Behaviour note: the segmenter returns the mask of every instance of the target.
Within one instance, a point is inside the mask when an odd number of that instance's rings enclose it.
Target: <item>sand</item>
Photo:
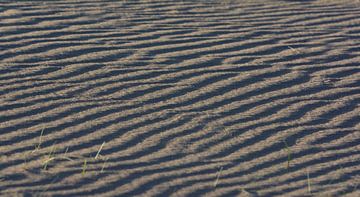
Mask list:
[[[197,0],[88,0],[22,1],[2,0],[0,4],[0,196],[237,196],[360,196],[360,1],[336,0]]]

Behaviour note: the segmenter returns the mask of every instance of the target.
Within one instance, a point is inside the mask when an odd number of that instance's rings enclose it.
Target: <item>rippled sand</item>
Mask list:
[[[192,196],[360,196],[360,1],[334,0],[297,1],[293,0],[200,0],[196,1],[184,0],[94,0],[20,1],[2,0],[0,4],[0,196],[7,196]]]

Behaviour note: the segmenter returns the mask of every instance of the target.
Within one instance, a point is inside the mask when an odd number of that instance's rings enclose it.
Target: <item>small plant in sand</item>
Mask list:
[[[53,144],[51,150],[49,153],[46,160],[43,162],[43,169],[46,170],[48,169],[48,164],[55,159],[54,152],[55,154],[55,147]]]
[[[74,161],[69,157],[67,157],[68,147],[66,149],[64,153],[62,154],[64,155],[55,155],[56,152],[55,145],[52,145],[51,151],[50,151],[45,160],[43,163],[43,169],[46,170],[48,169],[48,165],[52,162],[58,160],[62,160],[64,159],[70,161]]]
[[[56,161],[63,160],[74,161],[68,155],[68,153],[69,147],[66,148],[64,153],[62,154],[56,154],[57,150],[56,149],[55,143],[54,143],[51,148],[49,152],[46,154],[45,158],[41,163],[43,171],[44,170],[48,170],[50,164]],[[30,152],[31,153],[26,153],[25,157],[24,159],[26,165],[28,163],[27,162],[29,154],[32,154],[41,150],[45,148],[43,146],[42,148],[44,132],[45,128],[43,128],[40,133],[38,140],[35,145],[35,149]],[[101,152],[105,146],[106,142],[103,142],[99,148],[96,154],[93,158],[95,160],[101,159],[103,161],[103,163],[100,172],[104,172],[105,167],[108,159],[102,159],[100,158],[102,157]],[[85,158],[82,165],[82,174],[85,175],[88,167],[88,160],[89,159]],[[76,157],[79,159],[82,157]]]

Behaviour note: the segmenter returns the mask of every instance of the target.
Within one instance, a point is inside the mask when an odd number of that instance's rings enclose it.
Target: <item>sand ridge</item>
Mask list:
[[[249,196],[360,196],[360,28],[360,2],[344,0],[269,0],[183,1],[163,0],[93,0],[15,1],[5,0],[0,3],[0,196],[9,196]]]

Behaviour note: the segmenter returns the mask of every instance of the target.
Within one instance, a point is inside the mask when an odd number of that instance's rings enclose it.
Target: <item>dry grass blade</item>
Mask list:
[[[98,151],[95,157],[95,159],[99,159],[98,158],[100,155],[100,153],[103,148],[105,144],[105,142],[103,142]]]
[[[307,168],[307,183],[308,187],[308,191],[311,195],[311,185],[309,171]]]
[[[68,153],[69,147],[67,147],[64,153],[64,156]]]
[[[47,170],[47,169],[49,162],[52,162],[50,161],[54,160],[54,155],[53,155],[55,152],[55,147],[53,144],[50,152],[48,155],[48,159],[45,160],[43,165],[44,165],[43,169],[46,170]]]
[[[106,163],[108,159],[109,158],[106,158],[103,164],[101,169],[101,173],[105,171],[104,170]]]
[[[301,50],[300,52],[299,50],[294,48],[290,46],[287,47],[296,53],[299,54],[301,54]]]
[[[38,143],[37,144],[36,146],[35,144],[35,149],[33,151],[34,153],[37,149],[38,150],[41,148],[42,140],[44,132],[44,128],[45,130],[44,126],[43,129],[41,131]]]
[[[285,142],[285,138],[283,141],[285,145],[287,152],[287,168],[289,171],[291,159],[291,151],[286,141]]]
[[[217,177],[214,183],[214,187],[216,187],[219,181],[223,168],[222,166],[217,174]]]
[[[82,175],[85,175],[87,167],[87,159],[84,159],[84,161],[82,169]]]
[[[58,157],[52,156],[54,157],[48,158],[48,159],[44,161],[44,163],[48,163],[54,160],[59,159],[64,159],[69,161],[73,161],[71,158],[63,156],[56,156]]]

